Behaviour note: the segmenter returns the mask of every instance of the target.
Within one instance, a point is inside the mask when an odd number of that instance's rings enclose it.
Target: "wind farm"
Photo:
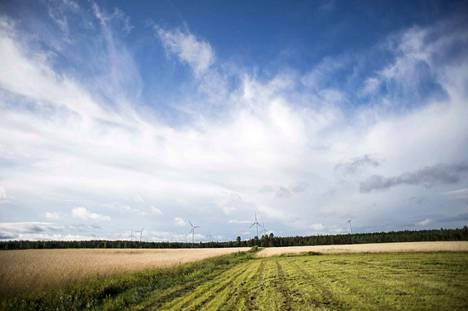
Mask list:
[[[0,0],[0,311],[99,310],[224,310],[229,311],[378,310],[468,310],[468,0],[315,0],[311,1],[117,0]]]

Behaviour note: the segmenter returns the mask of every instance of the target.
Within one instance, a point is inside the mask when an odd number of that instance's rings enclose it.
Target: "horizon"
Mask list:
[[[67,0],[28,2],[7,0],[0,3],[0,240],[126,240],[132,232],[143,229],[146,241],[191,241],[190,223],[196,224],[195,241],[250,239],[257,233],[250,227],[255,220],[276,236],[300,236],[348,234],[351,219],[353,234],[376,232],[464,228],[468,223],[468,13],[466,1],[400,1],[384,2],[362,1],[270,2],[264,1],[232,3],[167,1],[153,2],[100,1],[78,2]]]
[[[0,244],[4,242],[33,242],[31,243],[50,242],[70,243],[75,242],[131,242],[132,245],[157,243],[158,244],[176,244],[189,245],[218,244],[233,243],[237,241],[237,238],[230,240],[221,240],[197,241],[193,242],[189,241],[153,240],[126,239],[116,239],[72,240],[57,240],[53,239],[49,240],[20,240],[10,239],[0,240]],[[276,236],[273,232],[261,234],[260,233],[257,240],[256,237],[252,237],[244,239],[240,238],[242,242],[249,242],[262,241],[266,238],[267,239],[309,238],[312,237],[335,236],[369,235],[376,234],[389,234],[409,232],[414,233],[432,231],[467,230],[468,228],[466,225],[460,228],[419,229],[412,230],[390,231],[371,232],[345,233],[320,233],[302,236],[298,235],[288,236]],[[463,241],[465,240],[457,238],[458,239],[445,240],[437,238],[432,239],[416,240],[405,241],[368,242],[360,242],[352,241],[352,243],[330,243],[308,244],[305,246],[322,245],[358,244],[360,244],[403,243],[428,242],[439,242],[448,241],[452,242]],[[261,245],[253,244],[251,245],[263,247]],[[27,248],[14,248],[17,249],[29,249]],[[102,247],[92,247],[95,248],[104,248]],[[113,247],[103,247],[106,248],[115,248]],[[235,246],[227,246],[230,247],[237,247]]]

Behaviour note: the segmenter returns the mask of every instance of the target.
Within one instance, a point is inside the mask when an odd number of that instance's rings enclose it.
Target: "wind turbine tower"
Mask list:
[[[349,228],[350,232],[348,233],[352,234],[352,230],[351,219],[350,219],[347,221],[349,225]]]
[[[254,221],[249,228],[249,229],[253,227],[254,226],[256,226],[256,236],[258,239],[258,227],[262,225],[258,222],[256,212],[255,213],[255,217]]]
[[[142,240],[142,236],[144,229],[143,227],[139,232],[140,234],[139,242],[143,241]]]
[[[191,231],[192,235],[192,245],[194,245],[194,237],[195,229],[196,229],[201,227],[197,225],[193,225],[190,220],[188,221],[191,227],[190,233]]]

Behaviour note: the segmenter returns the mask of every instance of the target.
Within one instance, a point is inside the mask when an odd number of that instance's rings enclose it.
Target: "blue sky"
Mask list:
[[[129,238],[131,230],[145,228],[145,240],[187,240],[189,220],[200,225],[198,240],[250,238],[249,224],[256,210],[267,230],[279,235],[347,232],[347,219],[352,219],[357,232],[466,226],[468,218],[468,107],[467,103],[468,41],[466,5],[464,1],[393,1],[235,2],[129,1],[79,2],[60,0],[31,2],[3,1],[0,5],[0,203],[0,239],[48,239]]]

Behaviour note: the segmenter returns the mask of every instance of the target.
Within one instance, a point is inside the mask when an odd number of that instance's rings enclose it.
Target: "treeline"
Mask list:
[[[6,250],[11,249],[43,249],[66,248],[195,248],[251,247],[253,246],[268,247],[293,246],[320,245],[345,244],[379,243],[392,242],[438,241],[468,241],[468,226],[458,229],[443,229],[412,231],[401,231],[347,234],[282,237],[275,237],[273,233],[249,240],[242,240],[239,236],[235,241],[190,243],[182,242],[145,242],[122,240],[99,240],[77,241],[4,241],[0,242],[0,249]]]
[[[439,241],[468,241],[468,226],[462,228],[452,229],[442,229],[411,231],[397,231],[385,232],[363,233],[348,234],[328,235],[302,236],[286,237],[276,237],[271,234],[262,236],[258,241],[258,245],[262,247],[298,246],[319,245],[348,244],[378,243],[395,242]]]
[[[70,248],[212,248],[237,247],[238,245],[237,241],[219,242],[203,242],[198,243],[174,242],[156,242],[119,240],[92,240],[70,241],[43,241],[15,240],[13,241],[4,241],[0,242],[0,249],[6,250],[7,249],[47,249]]]

